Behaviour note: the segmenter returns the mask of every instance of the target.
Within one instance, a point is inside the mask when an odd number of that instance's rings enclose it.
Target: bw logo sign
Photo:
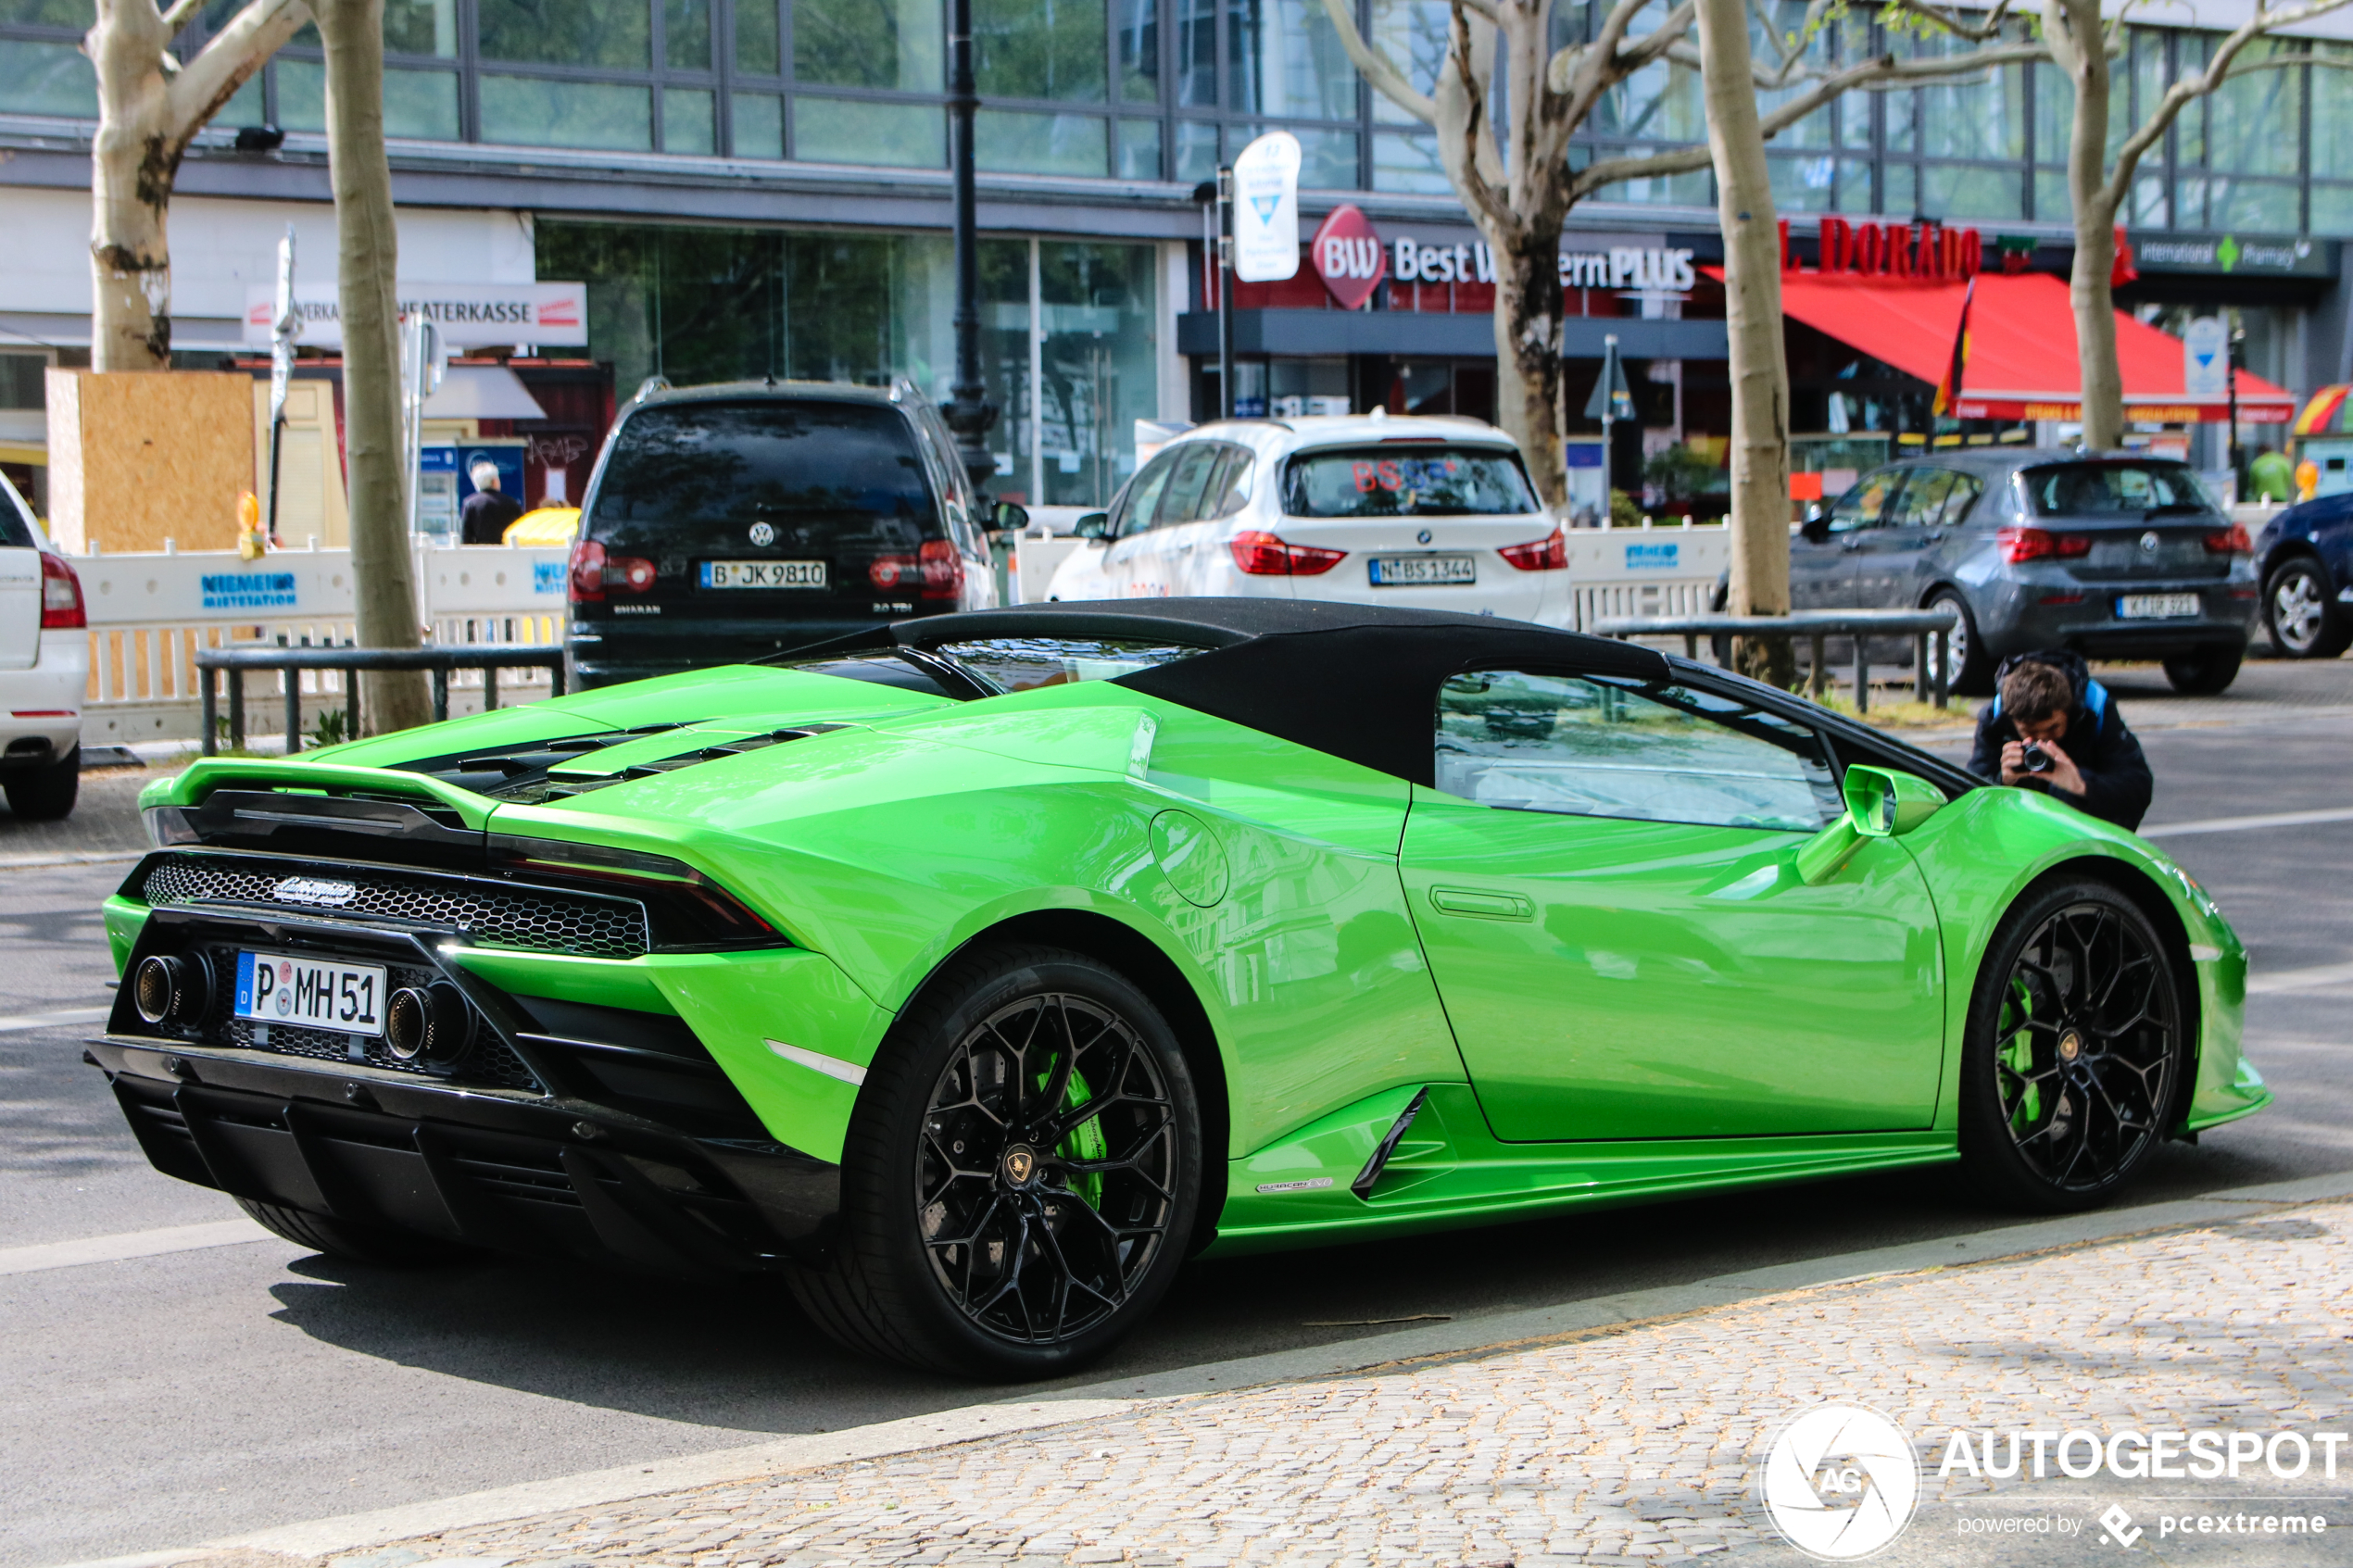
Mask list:
[[[1762,1485],[1764,1507],[1775,1526],[1793,1546],[1820,1560],[1842,1562],[1865,1558],[1891,1543],[1910,1523],[1919,1494],[1919,1469],[1907,1434],[1884,1417],[1863,1407],[1824,1403],[1800,1415],[1779,1434],[1768,1453]]]

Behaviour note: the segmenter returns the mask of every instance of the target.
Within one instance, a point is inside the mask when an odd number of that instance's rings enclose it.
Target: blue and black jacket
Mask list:
[[[2144,752],[2106,689],[2091,677],[2086,661],[2071,652],[2055,651],[2026,654],[2004,662],[2003,672],[2023,661],[2045,662],[2064,672],[2078,698],[2070,709],[2067,733],[2057,745],[2074,762],[2087,787],[2082,796],[2051,787],[2043,778],[2022,778],[2019,787],[2038,789],[2093,816],[2130,830],[2136,829],[2151,803],[2154,783]],[[2000,780],[2002,750],[2007,742],[2022,738],[2006,715],[1998,696],[1980,711],[1969,771],[1992,782]]]

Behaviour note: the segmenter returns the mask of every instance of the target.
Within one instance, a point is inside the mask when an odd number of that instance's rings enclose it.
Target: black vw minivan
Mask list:
[[[1017,508],[1000,521],[973,493],[944,420],[904,381],[889,389],[812,383],[749,383],[675,389],[652,382],[625,408],[608,438],[585,497],[569,573],[568,668],[576,687],[591,687],[762,658],[891,620],[995,607],[998,592],[985,530],[1018,524]]]

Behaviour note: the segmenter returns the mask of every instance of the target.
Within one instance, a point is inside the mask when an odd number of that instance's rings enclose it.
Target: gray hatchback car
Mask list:
[[[2260,594],[2249,538],[2214,503],[2184,463],[2130,453],[2094,454],[2069,449],[1974,449],[1942,452],[1871,470],[1836,501],[1817,505],[1791,541],[1793,609],[1951,606],[1957,610],[1952,689],[1969,696],[1990,693],[1995,665],[2007,655],[2065,647],[2092,659],[2158,659],[2175,690],[2192,694],[2220,693],[2234,680],[2247,645]]]

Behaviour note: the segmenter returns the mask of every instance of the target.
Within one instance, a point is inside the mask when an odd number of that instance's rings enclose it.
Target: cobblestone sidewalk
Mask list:
[[[471,1558],[469,1568],[605,1563],[640,1568],[754,1568],[839,1563],[1458,1564],[1649,1562],[1781,1548],[1755,1503],[1757,1460],[1780,1424],[1818,1400],[1869,1403],[1906,1426],[1921,1449],[1925,1491],[1908,1545],[1918,1549],[1934,1514],[1949,1549],[1957,1511],[1993,1500],[2063,1500],[2033,1482],[1938,1481],[1936,1443],[1947,1428],[2344,1427],[2353,1411],[2353,1209],[2324,1204],[2202,1230],[1811,1290],[1549,1342],[1337,1379],[1174,1400],[1097,1423],[461,1531],[341,1559],[335,1568],[392,1568]],[[2347,1562],[2353,1512],[2339,1506],[2347,1532],[2297,1561]],[[2339,1480],[2318,1486],[2342,1506],[2353,1491],[2353,1453]],[[2067,1492],[2087,1519],[2105,1503]]]

